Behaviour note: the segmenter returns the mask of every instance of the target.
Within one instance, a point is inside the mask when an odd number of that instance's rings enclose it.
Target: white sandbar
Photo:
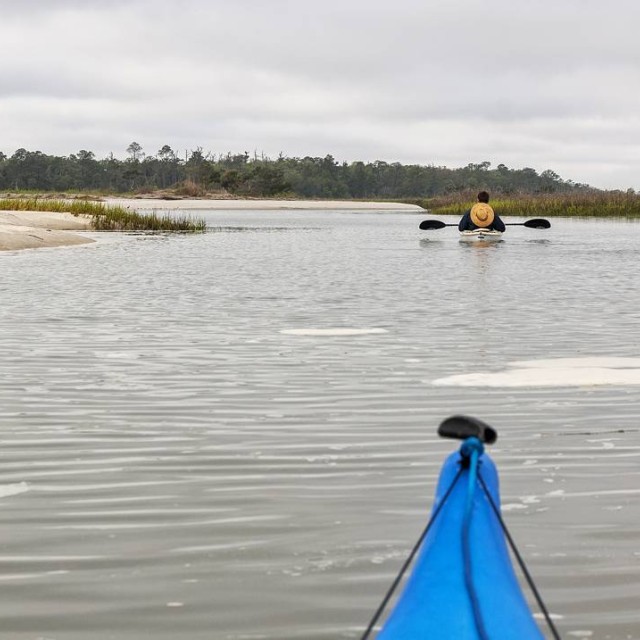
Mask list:
[[[289,329],[281,330],[280,333],[288,335],[305,336],[352,336],[387,333],[386,329],[376,328],[325,328],[321,329],[317,328],[308,328],[306,329]]]
[[[90,243],[95,241],[84,236],[68,232],[89,230],[91,218],[87,216],[78,216],[68,213],[38,212],[22,211],[0,211],[0,251],[7,251],[31,248],[52,247]]]
[[[505,370],[498,372],[479,372],[455,375],[437,379],[431,382],[436,386],[479,387],[496,388],[601,386],[605,385],[626,386],[640,385],[640,358],[628,357],[587,357],[583,358],[565,358],[510,362]]]
[[[168,200],[149,198],[132,199],[118,198],[105,198],[105,204],[127,207],[137,210],[202,210],[206,209],[225,210],[351,210],[358,211],[374,210],[425,211],[417,205],[391,202],[368,202],[333,200],[269,200],[235,199],[190,199]]]

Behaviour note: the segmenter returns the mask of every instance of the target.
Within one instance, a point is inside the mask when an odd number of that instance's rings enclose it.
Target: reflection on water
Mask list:
[[[551,230],[509,229],[502,243],[484,247],[458,243],[457,231],[441,230],[437,240],[424,240],[415,214],[206,211],[207,223],[219,231],[200,236],[113,236],[88,247],[0,255],[2,273],[0,403],[0,620],[4,635],[13,640],[110,638],[323,640],[358,637],[427,519],[440,462],[453,445],[435,437],[439,421],[454,412],[474,414],[496,426],[500,438],[491,451],[500,469],[506,519],[565,637],[639,638],[640,614],[639,390],[622,379],[609,386],[435,386],[433,382],[447,377],[510,372],[512,363],[587,357],[637,358],[638,295],[633,277],[639,254],[629,224],[554,220]],[[614,359],[603,368],[628,371],[637,365]],[[233,233],[238,228],[269,233]]]
[[[480,239],[468,240],[460,237],[459,241],[462,246],[467,247],[472,250],[484,249],[491,248],[496,248],[500,246],[504,241],[502,238],[498,239],[489,239],[491,240]]]

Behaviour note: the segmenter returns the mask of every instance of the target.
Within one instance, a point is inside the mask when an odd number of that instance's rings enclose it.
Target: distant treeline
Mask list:
[[[402,198],[430,198],[467,190],[486,189],[494,194],[537,193],[559,193],[588,188],[584,185],[564,180],[551,169],[539,173],[533,168],[511,169],[501,163],[493,169],[488,161],[460,168],[401,164],[382,162],[338,162],[330,155],[323,157],[280,157],[273,159],[247,153],[214,155],[199,148],[180,156],[166,144],[154,155],[146,155],[139,143],[133,142],[127,149],[127,159],[118,159],[112,154],[99,160],[93,152],[84,150],[68,156],[55,156],[19,148],[11,157],[0,152],[0,189],[4,191],[88,191],[124,193],[170,189],[191,196],[224,191],[237,196],[261,197],[286,196],[309,198],[397,199]]]

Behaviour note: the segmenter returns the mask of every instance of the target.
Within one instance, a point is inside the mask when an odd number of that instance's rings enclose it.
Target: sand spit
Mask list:
[[[408,204],[389,202],[372,202],[309,200],[262,200],[194,199],[167,200],[152,198],[134,198],[130,199],[118,198],[105,198],[105,203],[109,205],[117,205],[138,210],[201,210],[205,209],[226,210],[304,210],[383,211],[424,211],[420,206]]]
[[[0,251],[8,251],[31,248],[54,247],[90,243],[95,241],[84,236],[68,232],[90,230],[91,216],[75,216],[69,213],[65,213],[18,211],[0,211]]]

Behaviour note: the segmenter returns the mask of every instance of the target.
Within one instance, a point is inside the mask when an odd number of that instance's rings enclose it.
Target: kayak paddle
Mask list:
[[[520,225],[525,226],[530,228],[543,229],[548,229],[551,225],[549,221],[545,219],[534,219],[528,220],[522,223],[505,223],[505,226],[513,226]]]
[[[533,219],[520,223],[505,223],[505,226],[523,226],[531,228],[542,229],[550,228],[550,222],[545,219],[537,218],[539,219]],[[446,223],[436,220],[425,220],[420,223],[419,228],[422,230],[433,230],[451,226],[457,227],[458,223]]]

